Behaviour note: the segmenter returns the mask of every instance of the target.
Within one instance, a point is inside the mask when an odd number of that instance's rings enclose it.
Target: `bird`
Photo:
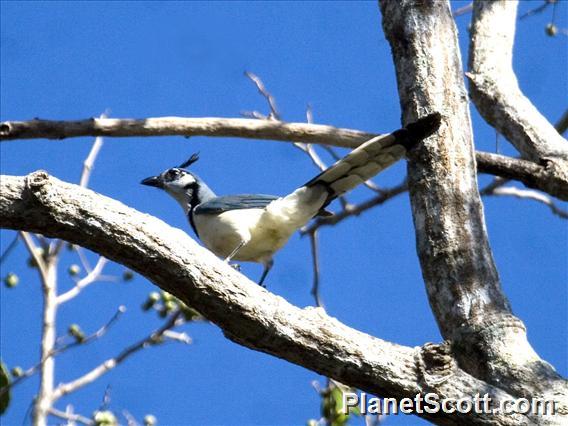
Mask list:
[[[400,159],[417,144],[437,131],[443,117],[438,113],[432,113],[394,132],[373,138],[354,149],[334,164],[289,194],[282,197],[262,194],[245,194],[217,196],[200,176],[186,169],[200,158],[196,153],[179,166],[167,169],[158,175],[142,179],[141,184],[162,189],[179,203],[196,235],[208,249],[228,263],[232,260],[237,261],[261,263],[264,268],[258,284],[262,286],[274,263],[274,254],[282,248],[293,234],[317,215],[325,216],[331,214],[325,209],[334,199],[371,178]]]

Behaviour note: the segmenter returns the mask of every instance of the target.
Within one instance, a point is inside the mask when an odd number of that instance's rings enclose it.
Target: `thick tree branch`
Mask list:
[[[489,393],[496,403],[511,395],[462,371],[454,362],[447,345],[426,345],[422,348],[414,349],[386,342],[349,328],[317,308],[300,309],[253,283],[198,245],[186,234],[148,215],[140,213],[116,201],[75,185],[68,184],[47,176],[46,172],[37,172],[27,177],[2,176],[0,183],[0,226],[40,233],[87,247],[140,273],[162,288],[198,310],[208,319],[221,327],[228,338],[245,346],[274,355],[373,394],[395,397],[414,397],[415,393],[436,392],[444,398]],[[451,424],[485,424],[495,421],[507,426],[530,421],[530,415],[436,414],[421,414],[438,423]]]
[[[71,137],[92,136],[126,137],[143,136],[185,136],[238,137],[242,138],[278,140],[292,142],[298,141],[308,143],[328,144],[343,147],[353,148],[378,135],[356,130],[336,128],[332,126],[303,123],[288,123],[275,120],[241,119],[232,118],[207,118],[157,117],[159,118],[130,119],[95,118],[77,121],[52,121],[48,120],[12,121],[0,123],[0,141],[37,138],[62,139]]]
[[[158,136],[172,135],[193,136],[236,137],[259,139],[269,139],[288,142],[314,143],[341,147],[354,148],[379,134],[356,130],[336,128],[332,126],[303,123],[287,123],[274,120],[207,118],[160,117],[136,120],[127,119],[94,118],[89,120],[73,121],[61,121],[35,120],[18,122],[10,121],[0,123],[0,141],[37,138],[60,139],[71,137],[104,135],[110,137]],[[479,171],[517,180],[562,199],[568,198],[568,176],[552,164],[547,163],[543,166],[535,165],[528,169],[526,163],[518,164],[519,160],[510,157],[505,161],[503,157],[488,153],[477,153],[476,159],[480,165]],[[534,170],[534,175],[530,176],[527,170]]]
[[[518,180],[528,187],[540,190],[556,197],[564,201],[568,201],[568,176],[561,171],[553,162],[545,161],[543,165],[539,165],[529,161],[509,157],[485,152],[477,151],[476,156],[477,169],[479,173],[485,173],[495,175],[504,178]]]
[[[553,159],[563,165],[564,173],[568,173],[568,143],[520,90],[512,65],[512,57],[518,1],[492,0],[490,1],[475,1],[472,20],[468,78],[470,82],[470,95],[480,114],[515,146],[524,157],[538,163],[544,159]]]
[[[418,250],[432,306],[444,337],[459,341],[460,328],[482,321],[484,317],[495,314],[509,314],[510,310],[506,299],[500,288],[498,276],[487,240],[475,175],[470,119],[460,67],[456,31],[447,2],[426,1],[421,7],[409,0],[399,2],[380,1],[383,17],[383,27],[391,46],[397,74],[399,91],[405,122],[412,122],[412,117],[427,114],[427,110],[450,111],[436,136],[421,145],[409,163],[409,184],[416,231]]]
[[[410,195],[417,240],[417,248],[430,302],[443,336],[453,342],[453,348],[461,366],[475,376],[504,387],[517,394],[526,396],[546,391],[557,392],[568,406],[568,387],[550,365],[540,359],[526,339],[526,331],[521,321],[512,316],[508,301],[503,292],[488,241],[476,178],[471,125],[454,20],[448,2],[433,0],[416,1],[406,0],[396,2],[380,0],[384,30],[392,50],[404,123],[434,111],[445,113],[445,120],[437,134],[429,138],[412,153],[408,166]]]

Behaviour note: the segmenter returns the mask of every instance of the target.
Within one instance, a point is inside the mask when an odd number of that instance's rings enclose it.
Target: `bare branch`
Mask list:
[[[183,332],[178,332],[170,330],[167,330],[163,332],[163,337],[166,339],[186,344],[190,344],[192,343],[192,339],[191,338],[187,333]]]
[[[258,76],[245,70],[245,75],[255,84],[260,94],[264,97],[268,104],[270,112],[268,116],[256,111],[250,112],[246,115],[256,118],[268,120],[274,120],[282,122],[282,117],[277,109],[275,99]],[[313,148],[312,143],[296,142],[292,142],[293,146],[299,149],[303,152],[307,154],[316,167],[321,171],[325,170],[327,167]],[[313,124],[313,114],[310,106],[307,107],[306,114],[308,124]],[[349,204],[344,196],[340,196],[339,200],[344,208]]]
[[[57,303],[62,304],[70,300],[78,295],[84,288],[93,283],[97,281],[100,277],[105,266],[108,261],[105,257],[99,257],[97,263],[93,269],[84,277],[78,281],[75,286],[66,292],[61,294],[57,297]]]
[[[499,187],[484,192],[483,195],[498,196],[511,196],[522,199],[530,199],[544,204],[549,207],[554,214],[564,219],[568,219],[568,211],[566,211],[557,206],[551,198],[544,194],[533,190],[525,190],[509,186],[507,187]]]
[[[55,349],[51,355],[54,356],[62,353],[72,348],[80,345],[84,345],[93,341],[99,339],[104,336],[113,325],[119,320],[120,316],[126,312],[126,308],[124,305],[120,305],[117,310],[109,320],[101,327],[94,333],[86,337],[81,341],[71,343]]]
[[[512,65],[512,54],[518,1],[475,1],[472,22],[468,78],[470,82],[470,95],[480,114],[515,146],[524,157],[538,163],[544,159],[556,159],[564,169],[568,169],[568,142],[563,138],[520,90]]]
[[[103,144],[103,138],[99,136],[96,137],[92,147],[88,155],[83,164],[83,169],[80,180],[80,186],[87,187],[93,167],[94,167],[94,163]],[[103,114],[100,118],[106,118]]]
[[[110,328],[119,318],[125,311],[125,307],[121,305],[107,323],[105,324],[94,333],[86,337],[82,341],[77,341],[58,347],[53,346],[53,348],[40,362],[26,370],[8,385],[0,389],[0,397],[9,390],[15,387],[28,378],[35,374],[40,367],[48,360],[71,349],[81,345],[83,345],[100,338],[103,337]],[[63,339],[59,338],[58,341]]]
[[[27,232],[20,232],[20,235],[33,261],[38,268],[41,276],[44,281],[47,277],[47,266],[43,256],[40,254],[40,250],[33,240],[33,237]]]
[[[59,410],[52,407],[49,410],[49,414],[56,417],[72,422],[75,422],[90,426],[95,424],[93,420],[81,415],[72,413],[64,412]]]
[[[19,238],[19,233],[15,233],[14,237],[3,252],[2,253],[0,257],[0,264],[2,264],[12,251],[17,245]]]
[[[76,252],[83,267],[87,273],[89,273],[93,270],[84,252],[82,247],[73,244],[73,248]]]
[[[453,16],[456,17],[466,14],[472,11],[473,9],[473,2],[470,2],[470,3],[466,5],[454,10],[453,12]]]
[[[266,100],[269,106],[270,112],[269,116],[266,118],[281,121],[281,117],[279,112],[277,108],[275,100],[271,93],[268,91],[260,78],[251,72],[245,70],[245,76],[251,80],[256,86],[259,92]]]
[[[442,335],[453,343],[453,351],[462,367],[476,376],[527,397],[542,390],[542,384],[557,374],[547,363],[541,360],[528,342],[525,328],[521,321],[512,315],[508,300],[502,290],[488,239],[476,178],[471,124],[455,25],[448,2],[432,0],[421,2],[380,0],[384,30],[392,49],[404,122],[408,122],[431,111],[441,111],[445,116],[439,131],[411,152],[408,167],[409,190],[417,241],[417,249],[430,303]],[[512,3],[504,1],[477,2],[474,9],[479,6]],[[490,30],[500,33],[503,24],[495,21]],[[554,380],[549,389],[565,386]],[[520,357],[511,356],[512,352],[524,354]]]
[[[33,422],[34,426],[41,426],[45,424],[50,409],[52,404],[52,395],[54,384],[54,375],[55,367],[53,358],[50,355],[53,351],[56,339],[57,287],[57,256],[47,253],[43,264],[39,263],[41,256],[35,255],[34,259],[37,263],[40,274],[43,301],[42,320],[40,347],[41,356],[40,371],[40,379],[39,390],[34,402]],[[25,234],[24,240],[28,246],[27,237],[27,233],[22,233]]]
[[[541,13],[545,10],[551,5],[556,6],[557,0],[542,0],[542,4],[539,6],[535,8],[529,10],[519,17],[519,20],[521,20],[534,15],[537,14]]]
[[[355,205],[351,205],[351,207],[331,216],[322,217],[318,217],[308,225],[299,232],[303,235],[309,234],[323,226],[335,225],[340,222],[350,217],[357,216],[369,209],[378,205],[382,204],[407,190],[408,188],[406,181],[398,185],[389,189],[383,189],[381,193],[365,202]]]
[[[181,317],[181,312],[177,311],[161,327],[137,343],[129,347],[122,351],[116,356],[107,360],[87,373],[71,382],[60,384],[53,392],[53,401],[56,401],[63,396],[73,392],[96,380],[103,375],[117,366],[132,355],[141,350],[147,347],[162,343],[164,333],[176,326]]]
[[[320,292],[320,278],[319,257],[318,234],[317,229],[313,229],[309,234],[313,267],[313,283],[312,287],[311,292],[314,298],[315,304],[318,307],[324,307],[321,299]]]
[[[564,201],[568,201],[568,177],[561,168],[557,167],[555,162],[544,162],[544,166],[525,160],[508,157],[501,155],[478,151],[476,155],[477,168],[479,173],[487,173],[505,178],[518,180],[528,187],[538,189],[548,193]]]
[[[202,118],[187,118],[165,117],[163,118],[150,118],[142,120],[120,119],[93,119],[74,122],[34,120],[26,122],[3,122],[0,126],[0,140],[8,140],[32,138],[48,138],[61,139],[66,137],[95,136],[103,134],[112,137],[174,135],[202,135],[220,137],[240,137],[256,139],[270,139],[278,141],[312,143],[350,148],[356,147],[378,134],[349,129],[341,129],[323,125],[300,123],[287,123],[274,120]],[[494,170],[502,170],[506,177],[522,181],[523,176],[517,176],[515,167],[505,170],[502,164]],[[490,162],[494,159],[486,155],[480,162]],[[538,189],[545,190],[547,183],[538,183]],[[381,188],[371,187],[379,193]],[[519,160],[511,159],[509,164]]]
[[[47,120],[9,121],[0,123],[0,141],[41,138],[54,139],[63,139],[71,137],[92,136],[124,137],[147,136],[196,136],[229,137],[276,140],[291,142],[298,141],[309,143],[327,144],[350,148],[355,147],[378,135],[356,130],[336,128],[332,126],[302,123],[287,123],[279,121],[236,118],[201,118],[159,117],[142,119],[127,119],[95,118],[78,121],[51,121]]]
[[[297,142],[293,142],[293,146],[299,149],[307,155],[315,166],[319,169],[320,172],[326,170],[328,167],[317,153],[314,148],[313,144],[309,143]],[[341,204],[342,208],[345,209],[350,205],[345,194],[342,195],[337,198]],[[313,114],[312,110],[310,106],[307,107],[306,114],[307,121],[309,124],[313,124]]]
[[[160,220],[126,207],[121,203],[75,185],[64,183],[40,171],[25,178],[4,176],[0,180],[0,227],[38,232],[85,246],[140,273],[190,306],[195,307],[202,315],[222,328],[227,337],[242,345],[277,356],[367,392],[392,397],[413,397],[418,393],[432,391],[449,398],[488,393],[496,403],[511,395],[464,372],[453,360],[447,345],[430,345],[416,349],[393,344],[349,328],[317,308],[297,308],[255,284],[193,241],[186,233],[167,225]],[[525,415],[447,414],[423,414],[427,419],[446,424],[482,424],[489,421],[510,425],[530,421]],[[58,387],[57,398],[78,384],[89,382],[109,369],[120,359],[120,355],[82,377],[80,381]],[[567,389],[556,388],[555,400],[560,400]],[[550,387],[555,383],[556,378],[550,378]]]

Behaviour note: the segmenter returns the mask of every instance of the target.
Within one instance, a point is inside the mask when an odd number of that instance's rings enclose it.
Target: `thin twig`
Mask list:
[[[13,388],[32,375],[49,359],[65,352],[68,350],[78,346],[86,344],[96,339],[102,338],[110,328],[119,318],[125,311],[126,309],[122,304],[110,319],[94,333],[86,337],[81,341],[77,341],[55,348],[43,359],[40,362],[24,371],[20,376],[15,379],[9,384],[0,389],[0,397],[9,389]]]
[[[530,199],[542,203],[550,208],[554,214],[564,219],[568,219],[568,211],[566,211],[557,206],[555,202],[548,196],[540,192],[527,189],[521,189],[511,186],[499,187],[495,188],[491,191],[486,192],[484,195],[495,196],[511,196],[522,199]]]
[[[95,425],[93,420],[81,415],[72,413],[64,412],[55,408],[51,407],[49,410],[49,414],[59,418],[73,422],[77,422],[88,426]]]
[[[54,379],[55,367],[53,358],[50,355],[54,349],[56,341],[56,317],[58,306],[56,301],[57,293],[57,257],[50,253],[44,247],[44,254],[43,258],[36,253],[33,259],[37,262],[41,282],[43,303],[41,336],[40,340],[41,356],[40,370],[39,389],[33,404],[34,408],[33,413],[33,422],[34,426],[40,426],[46,424],[49,410],[52,406],[52,394],[54,386]],[[24,241],[27,241],[27,236],[24,236]],[[32,250],[35,248],[30,246]],[[30,236],[29,241],[32,241]]]
[[[319,255],[319,249],[317,235],[318,230],[314,229],[313,231],[309,233],[310,240],[311,246],[311,251],[313,267],[313,285],[310,293],[314,296],[316,307],[324,307],[323,303],[321,299],[319,290],[320,288],[320,278]]]
[[[256,111],[250,112],[246,115],[257,118],[269,120],[282,121],[282,117],[276,106],[275,98],[267,89],[260,77],[246,70],[245,75],[255,84],[260,94],[266,99],[270,112],[268,116],[266,116]],[[328,167],[319,156],[311,143],[297,142],[293,142],[293,146],[306,153],[316,167],[323,171]],[[308,124],[313,124],[313,114],[310,104],[305,111]],[[349,208],[349,204],[345,196],[340,196],[339,200],[342,205],[343,209]]]
[[[126,410],[123,410],[122,413],[125,418],[126,418],[127,422],[127,426],[137,426],[139,425],[132,414]]]
[[[43,257],[40,253],[39,247],[33,240],[33,234],[26,232],[22,231],[20,234],[29,253],[33,261],[36,264],[41,276],[42,280],[47,279],[47,265]]]
[[[77,245],[72,245],[75,250],[83,267],[88,274],[89,273],[93,270],[86,256],[83,251],[82,247],[81,247]]]
[[[521,20],[534,15],[542,13],[545,10],[552,4],[554,5],[555,4],[557,0],[544,0],[542,5],[541,5],[526,12],[518,18]]]
[[[329,226],[334,225],[350,217],[359,215],[365,211],[377,205],[382,204],[400,194],[407,191],[408,187],[406,181],[392,188],[383,190],[383,193],[376,196],[362,203],[355,205],[351,208],[332,215],[333,216],[319,217],[310,224],[300,230],[300,234],[303,235],[310,234],[314,230],[324,226]]]
[[[103,144],[104,141],[102,136],[97,136],[94,142],[88,155],[83,164],[83,168],[80,179],[80,186],[86,188],[88,185],[92,170],[94,166],[94,163]],[[106,114],[101,114],[100,118],[106,118]]]
[[[186,333],[184,332],[178,332],[171,330],[166,330],[163,334],[164,338],[186,344],[192,344],[193,342],[192,338]]]
[[[483,195],[488,195],[492,192],[497,188],[506,184],[511,181],[508,179],[503,178],[499,177],[496,177],[488,185],[481,189],[480,190],[480,194]]]
[[[0,257],[0,264],[2,264],[8,256],[12,250],[16,247],[19,239],[19,235],[20,234],[16,233],[13,239],[9,244],[7,248],[3,251]]]
[[[327,170],[327,166],[315,151],[312,144],[299,142],[293,142],[293,146],[299,149],[303,152],[306,153],[314,165],[321,171]]]
[[[251,118],[261,120],[269,120],[269,116],[267,116],[257,111],[241,111],[240,114],[243,117],[247,118]]]
[[[53,391],[53,401],[57,400],[63,396],[75,391],[94,381],[117,366],[130,356],[142,349],[161,343],[165,332],[176,326],[181,318],[181,312],[178,311],[172,315],[164,325],[143,339],[120,352],[116,357],[110,358],[82,376],[70,382],[61,384]]]
[[[62,304],[70,300],[75,297],[86,287],[91,284],[95,282],[100,278],[105,265],[108,261],[105,257],[100,256],[93,270],[87,273],[87,275],[81,279],[77,281],[76,285],[65,293],[61,294],[57,297],[57,303]]]
[[[50,245],[48,241],[43,235],[39,234],[34,234],[37,239],[40,246],[44,251],[48,252],[50,247]]]
[[[71,415],[75,414],[74,413],[74,409],[73,405],[69,404],[67,404],[65,409],[65,413]],[[72,420],[68,420],[68,424],[64,426],[74,426],[77,424]]]
[[[49,251],[50,255],[54,257],[58,255],[65,244],[65,240],[56,240],[50,244]]]
[[[456,17],[463,15],[472,11],[473,7],[473,2],[454,10],[453,12],[453,16]]]
[[[124,305],[120,305],[117,310],[109,320],[101,327],[96,331],[90,335],[86,337],[81,341],[72,342],[64,346],[59,348],[55,348],[51,356],[54,356],[62,353],[74,347],[87,344],[104,336],[112,326],[113,324],[117,322],[121,315],[126,312],[126,308]]]
[[[245,70],[245,76],[249,78],[256,86],[259,92],[266,100],[269,106],[270,112],[269,119],[273,119],[278,121],[282,121],[280,114],[277,108],[275,100],[271,93],[267,90],[260,78],[251,72]]]

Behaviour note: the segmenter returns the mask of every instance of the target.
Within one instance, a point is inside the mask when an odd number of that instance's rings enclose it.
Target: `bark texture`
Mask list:
[[[0,182],[0,227],[29,231],[69,241],[91,249],[140,273],[160,287],[184,301],[220,327],[228,338],[247,347],[274,355],[349,385],[380,396],[414,398],[417,393],[436,392],[442,397],[458,398],[488,393],[496,404],[512,395],[465,372],[457,364],[448,345],[427,344],[420,348],[405,347],[376,338],[347,327],[318,308],[298,308],[255,284],[197,244],[185,233],[169,226],[157,218],[141,213],[118,202],[78,186],[62,182],[40,171],[26,177],[2,176]],[[512,425],[531,422],[531,415],[443,414],[421,413],[424,417],[440,424],[495,424]],[[555,417],[548,420],[554,425]]]
[[[411,153],[408,182],[416,231],[417,249],[430,302],[445,341],[416,348],[405,347],[379,339],[347,327],[318,308],[301,309],[257,286],[194,242],[188,235],[158,220],[84,188],[61,182],[40,171],[25,177],[2,176],[0,182],[0,226],[63,239],[95,251],[134,270],[194,308],[224,331],[227,337],[244,346],[274,355],[372,394],[398,399],[433,392],[444,398],[461,398],[489,393],[495,406],[506,399],[539,397],[555,400],[558,415],[550,417],[502,413],[430,414],[425,412],[418,414],[438,424],[480,424],[503,425],[530,424],[562,424],[568,422],[568,383],[530,347],[523,323],[513,315],[502,289],[489,245],[477,184],[475,153],[455,26],[448,2],[437,0],[380,0],[384,29],[392,48],[404,122],[409,123],[430,113],[441,112],[444,117],[441,129]],[[163,117],[138,120],[96,119],[71,122],[38,120],[0,123],[0,140],[44,137],[56,139],[90,135],[100,136],[201,135],[296,141],[353,147],[375,136],[370,133],[319,125],[261,120]],[[567,177],[562,148],[550,135],[547,146],[514,133],[509,138],[521,138],[518,147],[534,163],[478,152],[479,170],[517,179],[566,200]],[[478,3],[475,18],[481,23],[483,12],[493,7],[508,8],[502,1]],[[483,35],[483,30],[474,28],[474,34]]]
[[[0,127],[0,141],[37,138],[62,139],[73,137],[92,136],[132,137],[139,136],[185,136],[238,137],[256,139],[268,139],[325,144],[352,148],[379,135],[356,130],[336,128],[332,126],[303,123],[289,123],[272,120],[222,118],[210,118],[159,117],[142,119],[123,119],[97,118],[75,121],[59,121],[35,119],[30,121],[21,121],[1,122]]]
[[[404,0],[397,2],[380,0],[384,31],[390,43],[396,70],[403,119],[405,123],[437,110],[446,116],[439,132],[425,141],[413,154],[408,168],[410,193],[417,241],[417,248],[430,302],[443,336],[452,343],[452,349],[462,368],[479,378],[521,396],[528,396],[541,393],[562,394],[564,411],[568,405],[568,386],[549,364],[539,358],[526,339],[526,331],[521,321],[512,315],[508,301],[502,291],[488,240],[476,179],[474,153],[470,118],[455,25],[448,2],[433,0],[416,1]]]
[[[67,138],[86,136],[124,137],[147,136],[171,136],[180,135],[184,136],[239,137],[253,139],[272,139],[278,141],[311,143],[350,148],[354,148],[380,134],[351,129],[336,128],[332,126],[302,123],[289,123],[265,120],[206,118],[159,117],[135,120],[131,119],[120,119],[98,118],[76,121],[57,121],[36,119],[28,121],[8,121],[0,123],[0,141],[41,138],[61,140]],[[552,162],[546,162],[542,165],[489,153],[476,152],[478,171],[520,181],[529,187],[538,189],[563,200],[568,200],[568,175],[560,170]]]
[[[469,71],[467,75],[470,81],[470,91],[471,97],[481,115],[513,144],[525,158],[538,162],[545,160],[558,162],[566,175],[568,166],[568,143],[520,90],[512,65],[513,49],[518,2],[509,0],[474,1],[471,31],[471,40],[469,54]]]
[[[491,153],[477,151],[476,155],[477,169],[479,173],[486,173],[502,177],[508,179],[512,179],[520,181],[527,187],[541,190],[564,201],[568,201],[568,180],[560,175],[559,171],[554,162],[545,162],[545,166],[528,161]]]

